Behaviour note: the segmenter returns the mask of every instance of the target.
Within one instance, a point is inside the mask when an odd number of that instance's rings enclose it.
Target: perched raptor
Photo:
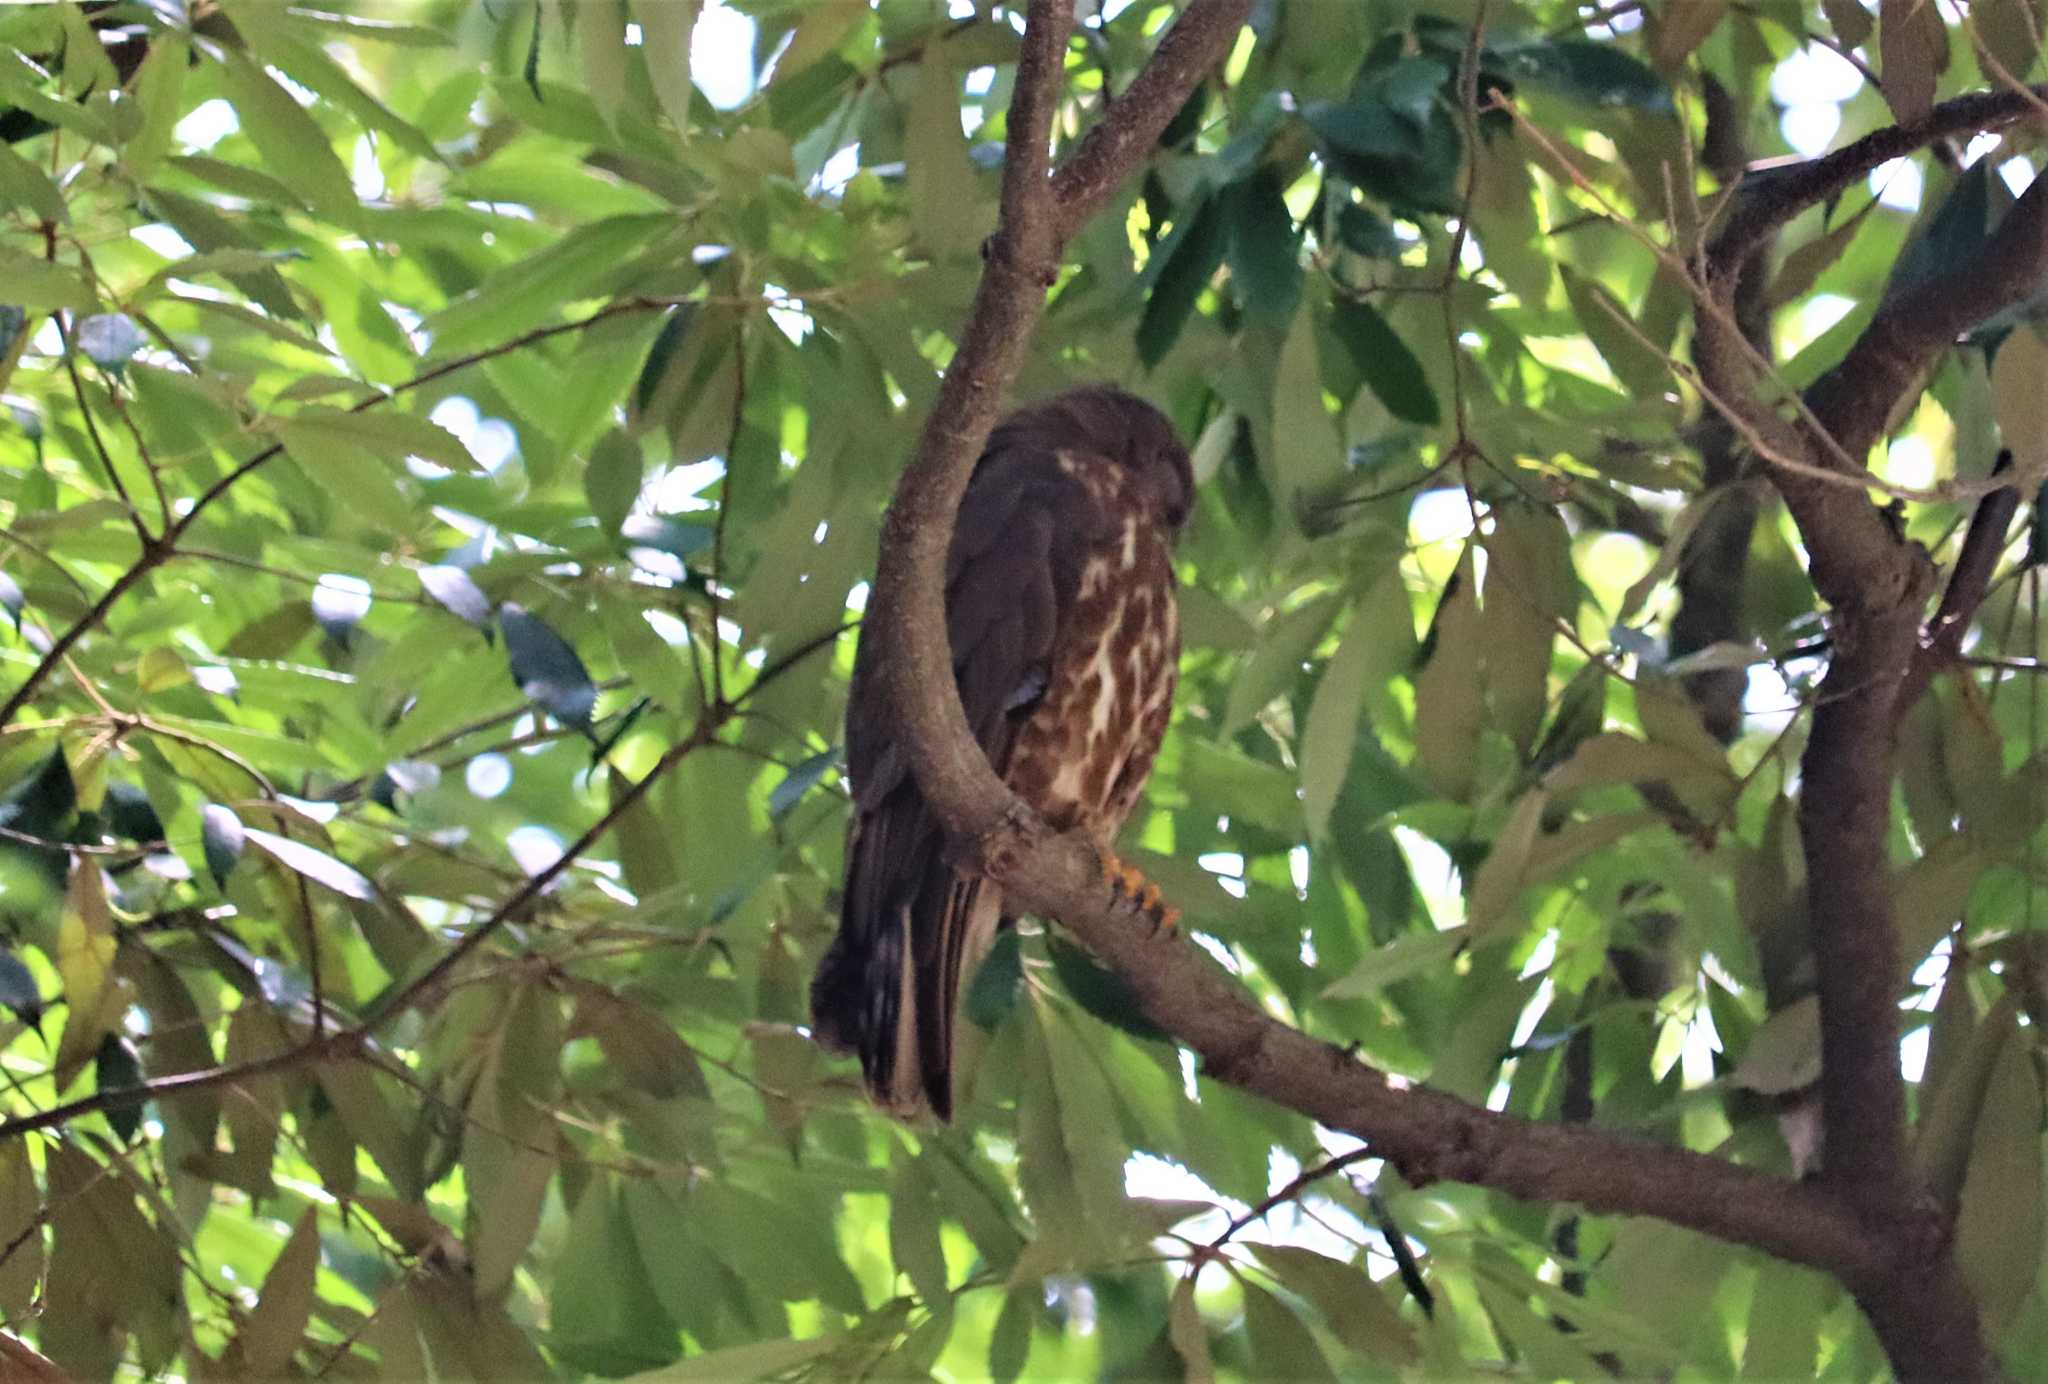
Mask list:
[[[1089,386],[1015,413],[994,431],[965,492],[947,562],[946,612],[955,676],[969,725],[998,774],[1056,830],[1084,829],[1106,852],[1137,801],[1167,723],[1176,681],[1179,639],[1171,550],[1193,502],[1190,462],[1169,421],[1154,407],[1119,389]],[[912,776],[883,670],[870,640],[861,639],[846,720],[847,765],[853,800],[839,933],[823,959],[810,992],[815,1028],[823,1042],[858,1054],[873,1098],[899,1116],[951,1116],[954,1018],[960,991],[1009,917],[998,886],[961,867]]]

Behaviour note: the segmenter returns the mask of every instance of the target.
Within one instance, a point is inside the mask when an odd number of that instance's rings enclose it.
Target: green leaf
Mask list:
[[[786,817],[807,794],[821,782],[826,774],[841,762],[841,750],[836,746],[810,756],[796,765],[771,792],[769,801],[770,819],[778,822]]]
[[[1548,704],[1553,648],[1558,628],[1574,626],[1579,593],[1571,562],[1569,533],[1555,514],[1531,506],[1497,506],[1493,532],[1484,539],[1488,562],[1481,621],[1486,647],[1485,680],[1493,721],[1525,755],[1533,744]]]
[[[667,1099],[686,1096],[709,1101],[710,1092],[696,1057],[667,1021],[647,1007],[594,987],[579,994],[568,1037],[595,1036],[612,1070],[628,1083],[656,1097]]]
[[[31,256],[11,247],[0,246],[0,283],[4,283],[7,300],[14,307],[31,311],[50,311],[65,309],[83,312],[93,310],[97,301],[93,289],[76,269]]]
[[[11,1252],[0,1263],[0,1311],[12,1318],[25,1314],[31,1307],[44,1266],[45,1242],[38,1223],[42,1212],[42,1201],[28,1157],[29,1140],[13,1139],[0,1143],[0,1238],[0,1245],[11,1246]]]
[[[962,1006],[963,1012],[970,1021],[986,1030],[994,1031],[1014,1008],[1022,988],[1022,964],[1020,940],[1014,929],[1006,929],[999,933],[967,987]]]
[[[864,1296],[830,1236],[817,1234],[818,1222],[802,1202],[769,1198],[726,1179],[705,1182],[692,1191],[687,1202],[697,1228],[709,1242],[716,1244],[736,1272],[751,1285],[791,1303],[816,1300],[839,1311],[857,1314],[866,1310]]]
[[[327,135],[304,109],[256,63],[235,49],[226,49],[219,67],[224,91],[239,115],[241,129],[254,143],[266,169],[287,186],[311,210],[330,221],[345,224],[354,222],[357,206],[349,173],[337,156]]]
[[[1447,584],[1425,647],[1425,661],[1415,676],[1415,768],[1444,796],[1462,800],[1473,786],[1479,738],[1484,724],[1482,664],[1482,632],[1473,588],[1476,584],[1473,557],[1468,547]]]
[[[911,223],[924,252],[935,259],[972,253],[992,226],[987,199],[981,195],[960,119],[960,82],[941,39],[927,41],[910,103],[904,117],[903,148],[906,163]]]
[[[378,896],[374,884],[358,871],[322,851],[289,838],[254,828],[244,827],[244,836],[247,842],[256,846],[288,869],[342,896],[363,901],[375,901]]]
[[[933,1186],[920,1161],[908,1153],[899,1142],[893,1150],[894,1169],[890,1185],[888,1230],[891,1258],[898,1272],[908,1277],[926,1306],[936,1309],[950,1300],[949,1277],[940,1239],[937,1201]]]
[[[802,1339],[762,1341],[698,1353],[672,1366],[635,1377],[646,1384],[748,1384],[752,1381],[785,1376],[848,1345],[846,1333],[827,1333]]]
[[[1312,1334],[1292,1309],[1268,1291],[1240,1279],[1244,1302],[1245,1324],[1251,1358],[1257,1360],[1262,1376],[1293,1381],[1329,1381],[1335,1384],[1335,1376]]]
[[[1661,354],[1648,342],[1632,318],[1603,285],[1560,264],[1559,271],[1579,324],[1619,382],[1630,392],[1645,400],[1661,400],[1672,388],[1669,366]]]
[[[282,421],[287,436],[303,438],[314,435],[351,445],[392,460],[418,458],[461,472],[478,472],[480,468],[464,444],[449,431],[426,419],[382,408],[360,412],[310,406]]]
[[[488,1032],[468,1112],[472,1122],[464,1132],[462,1158],[470,1193],[467,1208],[468,1237],[478,1296],[489,1302],[504,1296],[540,1222],[546,1192],[555,1171],[555,1131],[551,1108],[560,1092],[559,1062],[564,1033],[559,1005],[547,987],[525,983],[512,988],[503,1006],[502,1021]]]
[[[0,206],[25,208],[46,223],[54,225],[68,224],[70,218],[61,192],[45,173],[15,151],[11,144],[0,144]]]
[[[566,305],[600,296],[621,265],[647,248],[650,242],[674,229],[673,215],[635,213],[608,217],[578,227],[575,234],[554,240],[539,251],[495,271],[481,283],[422,322],[437,354],[445,355],[499,343],[559,315]]]
[[[569,644],[544,623],[516,604],[508,603],[500,607],[499,618],[505,637],[506,651],[513,677],[521,691],[566,725],[588,728],[598,692],[580,658]]]
[[[1818,996],[1808,995],[1772,1013],[1752,1035],[1731,1078],[1735,1084],[1767,1095],[1779,1095],[1805,1089],[1818,1081],[1821,1071],[1820,1013]]]
[[[680,139],[690,132],[692,82],[690,68],[692,35],[700,12],[700,0],[632,0],[632,12],[642,31],[642,48],[653,90]]]
[[[1414,976],[1450,972],[1457,956],[1470,944],[1470,936],[1464,926],[1444,930],[1407,933],[1368,953],[1351,971],[1325,988],[1323,998],[1335,1000],[1366,998],[1389,985]]]
[[[1399,210],[1409,212],[1451,212],[1459,205],[1457,178],[1464,142],[1438,93],[1450,70],[1426,59],[1399,62],[1360,83],[1347,100],[1314,102],[1302,107],[1302,117],[1319,141],[1323,158],[1342,177]]]
[[[1375,1360],[1398,1366],[1413,1364],[1419,1355],[1414,1333],[1361,1265],[1342,1263],[1307,1248],[1284,1245],[1252,1245],[1252,1252],[1286,1287],[1315,1306],[1332,1332],[1346,1345]]]
[[[1192,1269],[1179,1277],[1169,1303],[1168,1336],[1184,1367],[1184,1379],[1190,1384],[1206,1384],[1214,1379],[1214,1366],[1207,1328],[1202,1319],[1194,1294],[1198,1273]]]
[[[675,1330],[653,1293],[611,1172],[589,1176],[575,1205],[549,1287],[551,1334],[561,1355],[580,1369],[620,1376],[673,1361],[679,1348]]]
[[[992,1384],[1013,1384],[1021,1375],[1029,1355],[1036,1305],[1033,1300],[1041,1290],[1014,1286],[1006,1294],[989,1342],[988,1375]]]
[[[1419,361],[1381,315],[1368,304],[1340,297],[1332,305],[1331,325],[1369,386],[1395,417],[1426,426],[1435,425],[1441,418],[1439,405]]]
[[[288,1375],[293,1357],[304,1338],[315,1301],[315,1278],[320,1259],[318,1208],[310,1205],[300,1214],[291,1236],[265,1276],[259,1299],[235,1338],[242,1368],[256,1378]]]
[[[575,44],[581,63],[584,87],[607,124],[617,128],[619,114],[628,95],[624,0],[582,0],[574,10]]]
[[[621,428],[606,432],[593,448],[584,472],[584,487],[592,512],[607,532],[617,532],[638,498],[642,488],[644,462],[639,445]]]
[[[121,158],[130,176],[138,183],[146,182],[172,148],[175,126],[183,111],[184,86],[190,57],[188,37],[174,30],[159,30],[151,33],[148,51],[131,85],[137,110],[137,122],[121,149]]]
[[[1956,1256],[1980,1303],[1988,1339],[2001,1339],[2039,1279],[2043,1230],[2043,1102],[2038,1072],[2028,1043],[2015,1028],[2009,1036],[1989,1076],[1985,1099],[1974,1131],[1955,1232]]]
[[[1518,800],[1471,883],[1467,904],[1469,925],[1474,942],[1489,940],[1490,935],[1523,920],[1511,907],[1527,881],[1528,867],[1549,802],[1548,794],[1540,788],[1527,792]]]

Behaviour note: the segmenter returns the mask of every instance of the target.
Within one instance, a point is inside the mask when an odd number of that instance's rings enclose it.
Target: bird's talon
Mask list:
[[[1180,916],[1179,910],[1167,904],[1160,888],[1139,870],[1112,854],[1104,852],[1102,863],[1103,878],[1112,891],[1112,903],[1128,900],[1135,908],[1153,921],[1156,930],[1174,928]]]

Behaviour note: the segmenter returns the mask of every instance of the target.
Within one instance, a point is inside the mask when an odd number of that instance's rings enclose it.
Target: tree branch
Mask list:
[[[1123,93],[1110,101],[1099,119],[1054,176],[1052,193],[1058,205],[1061,239],[1071,236],[1106,201],[1139,163],[1189,97],[1199,79],[1225,58],[1251,11],[1247,0],[1196,0],[1157,44],[1150,61]]]
[[[2048,270],[2048,187],[2037,180],[1972,262],[1886,302],[1837,367],[1804,393],[1805,420],[1794,424],[1763,399],[1756,365],[1742,352],[1731,313],[1751,248],[1799,209],[1844,188],[1877,164],[1941,137],[2000,123],[2033,107],[2033,93],[2008,91],[1959,97],[1914,124],[1877,132],[1835,154],[1750,186],[1707,252],[1708,295],[1697,312],[1696,352],[1703,388],[1741,429],[1796,465],[1767,468],[1801,530],[1816,590],[1830,605],[1831,656],[1802,765],[1799,819],[1809,878],[1830,883],[1809,892],[1808,913],[1821,1003],[1823,1182],[1843,1196],[1879,1242],[1899,1228],[1869,1273],[1838,1267],[1902,1377],[1991,1378],[1999,1369],[1982,1338],[1975,1298],[1954,1260],[1947,1224],[1905,1156],[1905,1098],[1898,1053],[1899,963],[1888,848],[1897,716],[1918,696],[1942,650],[1952,654],[1987,584],[2017,496],[2001,489],[1981,504],[1941,609],[1923,645],[1919,626],[1933,582],[1932,566],[1857,486],[1842,486],[1832,477],[1867,478],[1863,461],[1896,409],[1965,330],[2031,293]]]
[[[2026,115],[2048,90],[2048,86],[1972,93],[1936,105],[1918,122],[1882,128],[1822,158],[1752,173],[1745,182],[1730,214],[1708,250],[1709,260],[1726,265],[1738,264],[1752,246],[1804,209],[1842,193],[1887,161],[1912,154],[1939,140],[1995,127]]]
[[[2035,292],[2048,269],[2048,180],[2036,178],[1976,255],[1951,272],[1919,284],[1884,304],[1838,365],[1813,384],[1805,396],[1813,415],[1849,457],[1861,460],[1877,440],[1896,404],[1921,383],[1933,362],[1970,328]]]

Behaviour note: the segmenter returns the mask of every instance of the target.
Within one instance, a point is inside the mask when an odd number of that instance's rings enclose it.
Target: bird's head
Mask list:
[[[1152,404],[1120,388],[1106,384],[1083,386],[1058,395],[1013,417],[1006,427],[1027,427],[1056,449],[1073,448],[1111,457],[1131,469],[1176,537],[1186,523],[1194,503],[1194,480],[1189,454],[1166,415]]]

